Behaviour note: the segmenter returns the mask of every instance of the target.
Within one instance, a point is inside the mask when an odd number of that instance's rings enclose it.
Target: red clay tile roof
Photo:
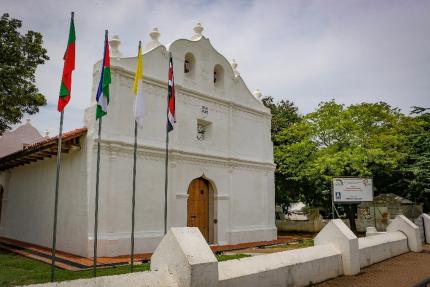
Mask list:
[[[57,146],[58,136],[55,136],[24,147],[20,150],[13,153],[0,158],[0,171],[12,168],[47,158],[47,157],[51,157],[57,154]],[[80,148],[80,137],[87,133],[87,128],[80,128],[62,134],[62,151],[67,153],[71,149],[76,148]]]

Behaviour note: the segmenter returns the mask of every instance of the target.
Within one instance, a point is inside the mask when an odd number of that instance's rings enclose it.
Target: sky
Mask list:
[[[121,42],[120,51],[127,57],[136,55],[136,44],[140,39],[145,45],[150,40],[148,33],[157,26],[161,33],[160,42],[165,45],[179,38],[190,38],[194,33],[192,29],[198,21],[204,26],[203,34],[210,39],[213,46],[229,60],[234,59],[238,62],[238,70],[251,91],[259,88],[264,96],[271,96],[276,100],[291,100],[297,105],[302,115],[315,110],[320,102],[334,99],[339,103],[348,105],[357,103],[384,101],[408,114],[411,106],[430,107],[430,0],[320,0],[248,1],[240,0],[210,1],[118,0],[114,1],[88,0],[63,1],[59,0],[1,0],[0,11],[23,21],[22,32],[33,30],[42,33],[44,41],[50,60],[38,68],[36,78],[38,88],[47,97],[48,105],[37,114],[29,117],[33,125],[41,132],[48,130],[52,136],[58,133],[59,114],[56,108],[63,64],[62,57],[66,48],[71,10],[75,12],[76,42],[76,69],[73,75],[72,99],[65,114],[65,130],[82,127],[84,109],[90,102],[93,64],[102,57],[104,30],[108,28],[110,35],[119,35]]]

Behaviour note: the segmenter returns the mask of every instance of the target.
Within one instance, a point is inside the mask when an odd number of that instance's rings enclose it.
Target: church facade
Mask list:
[[[164,196],[168,54],[173,53],[176,99],[176,125],[169,135],[168,196],[167,227],[186,226],[197,226],[209,243],[219,245],[276,239],[273,148],[270,135],[271,115],[258,98],[262,94],[250,92],[237,70],[237,64],[229,61],[215,50],[208,39],[202,35],[202,27],[198,24],[194,29],[195,35],[190,39],[179,39],[167,46],[159,44],[159,30],[152,31],[143,58],[144,75],[143,79],[144,111],[143,129],[138,129],[135,246],[136,253],[152,252],[164,234]],[[111,256],[124,255],[130,252],[132,178],[134,134],[133,96],[132,89],[137,57],[121,57],[118,47],[121,42],[115,37],[110,43],[112,80],[108,113],[103,119],[101,149],[98,249],[99,256]],[[59,250],[88,257],[92,257],[98,123],[95,119],[95,94],[100,72],[100,61],[94,65],[92,99],[91,104],[85,111],[85,129],[76,133],[69,152],[63,155],[60,186],[57,245]],[[0,236],[49,247],[51,243],[56,156],[21,165],[5,164],[13,161],[9,156],[0,166],[0,184],[4,190],[0,222]],[[15,154],[13,160],[18,162],[20,154]]]

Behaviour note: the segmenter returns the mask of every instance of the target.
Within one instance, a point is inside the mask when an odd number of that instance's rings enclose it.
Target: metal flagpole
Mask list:
[[[136,171],[137,151],[137,122],[135,119],[134,132],[134,154],[133,175],[133,182],[132,203],[132,221],[131,242],[131,272],[135,271],[134,270],[134,239],[135,219],[135,200],[136,180]]]
[[[164,216],[164,234],[168,233],[167,232],[167,201],[168,181],[168,151],[169,137],[168,124],[166,121],[166,145],[165,168],[165,193]],[[166,98],[168,98],[167,103],[167,114],[168,112],[169,107],[168,105],[169,101],[169,97]]]
[[[164,234],[168,233],[167,232],[167,206],[168,208],[167,202],[168,196],[167,198],[168,186],[168,154],[169,134],[168,125],[169,117],[168,119],[169,111],[169,82],[168,84],[168,94],[167,99],[166,120],[166,143],[165,170],[165,195],[164,216]],[[169,72],[170,70],[170,64],[171,54],[169,51]]]
[[[102,117],[100,117],[99,120],[98,134],[97,147],[97,159],[96,180],[96,185],[95,204],[95,208],[94,229],[94,242],[93,269],[93,276],[96,277],[97,263],[97,247],[98,219],[98,212],[99,190],[99,185],[100,163],[100,151],[101,133],[102,121]]]
[[[57,153],[56,174],[55,198],[54,203],[54,218],[53,229],[52,244],[51,267],[51,282],[54,282],[55,265],[56,253],[56,240],[57,218],[58,205],[59,183],[60,172],[61,158],[62,135],[63,124],[64,111],[64,109],[61,113],[60,119],[60,123],[58,139]]]

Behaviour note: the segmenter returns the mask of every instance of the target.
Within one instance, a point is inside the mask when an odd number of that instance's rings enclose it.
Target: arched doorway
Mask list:
[[[212,187],[210,183],[206,178],[200,177],[192,180],[188,188],[187,213],[187,227],[198,227],[207,242],[213,243],[214,239],[214,206],[213,191]]]

